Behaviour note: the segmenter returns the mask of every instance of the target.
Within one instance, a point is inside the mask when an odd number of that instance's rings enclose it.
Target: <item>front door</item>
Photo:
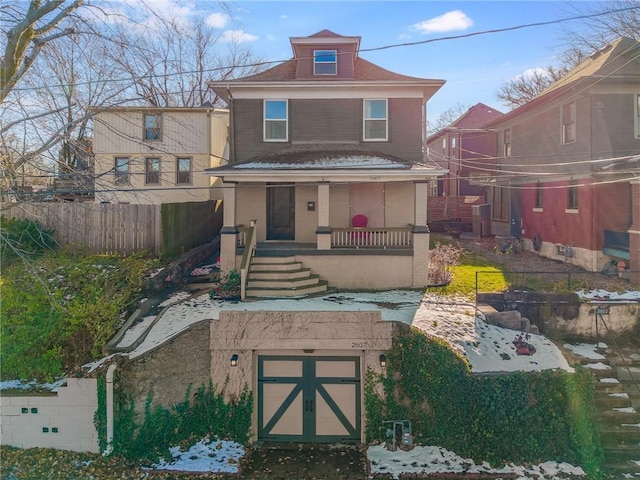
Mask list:
[[[277,186],[267,185],[267,240],[294,240],[295,232],[294,226],[295,210],[295,186],[291,185]]]
[[[284,442],[361,442],[360,396],[360,357],[259,356],[258,361],[258,440]]]

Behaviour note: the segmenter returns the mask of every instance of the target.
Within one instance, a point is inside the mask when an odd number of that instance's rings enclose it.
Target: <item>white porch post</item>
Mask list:
[[[221,236],[220,259],[221,263],[220,267],[221,273],[226,274],[236,268],[236,249],[237,239],[236,216],[236,183],[223,183],[223,226],[221,230]]]
[[[317,247],[318,250],[331,250],[331,229],[329,223],[329,205],[330,201],[329,188],[329,183],[318,183],[318,192],[317,213],[318,223],[316,231]]]
[[[427,207],[428,185],[428,181],[419,181],[414,183],[414,194],[415,204],[414,208],[415,214],[413,232],[413,267],[412,286],[416,288],[425,287],[428,285],[428,268],[429,246],[430,235],[427,225]]]

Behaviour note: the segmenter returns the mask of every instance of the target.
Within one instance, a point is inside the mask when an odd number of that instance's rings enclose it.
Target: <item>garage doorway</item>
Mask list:
[[[361,404],[360,357],[286,356],[258,356],[258,441],[287,442],[308,442],[323,443],[342,442],[359,443],[361,439]]]

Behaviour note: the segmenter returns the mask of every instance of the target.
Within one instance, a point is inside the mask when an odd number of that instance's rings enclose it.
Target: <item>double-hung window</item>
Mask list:
[[[119,185],[128,184],[130,181],[130,161],[129,157],[115,157],[114,172],[114,184]]]
[[[314,75],[337,75],[337,54],[336,50],[314,50]]]
[[[160,158],[145,158],[145,184],[149,185],[160,184]]]
[[[510,157],[511,155],[511,129],[506,129],[503,133],[503,156],[506,157]]]
[[[573,183],[568,186],[567,209],[569,210],[578,210],[578,187]]]
[[[148,141],[151,140],[161,140],[161,115],[157,114],[144,114],[144,128],[143,139]]]
[[[364,99],[364,114],[363,137],[365,141],[387,141],[388,137],[388,103],[386,99]]]
[[[543,209],[543,194],[544,192],[542,184],[539,181],[536,186],[535,193],[535,204],[534,208],[539,209]]]
[[[573,102],[568,104],[563,105],[562,110],[562,143],[565,144],[575,142],[576,138],[576,122],[575,103]]]
[[[264,141],[288,141],[288,104],[287,100],[264,100]]]
[[[183,185],[192,183],[192,159],[189,157],[177,157],[176,162],[176,184]]]

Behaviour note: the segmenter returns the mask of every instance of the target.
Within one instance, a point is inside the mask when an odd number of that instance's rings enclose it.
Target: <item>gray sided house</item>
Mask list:
[[[328,285],[341,288],[375,289],[398,287],[422,287],[427,285],[428,244],[427,213],[428,184],[445,173],[444,169],[422,163],[427,100],[443,85],[445,81],[410,77],[388,71],[365,60],[359,56],[360,37],[340,35],[324,30],[311,36],[291,38],[293,58],[259,74],[234,80],[210,83],[210,87],[227,102],[230,112],[230,156],[228,164],[207,170],[208,174],[224,179],[224,224],[221,243],[221,266],[227,272],[236,269],[242,272],[245,296],[272,296],[297,295],[322,291]],[[289,268],[291,273],[271,275],[257,270],[272,270]],[[273,263],[286,263],[287,267],[273,267]]]
[[[613,265],[616,273],[628,277],[635,283],[640,283],[640,44],[634,39],[621,38],[599,50],[533,100],[483,126],[498,131],[498,170],[490,182],[493,186],[491,197],[492,222],[491,227],[494,234],[523,238],[530,248],[545,256],[577,264],[590,271],[608,270]]]

